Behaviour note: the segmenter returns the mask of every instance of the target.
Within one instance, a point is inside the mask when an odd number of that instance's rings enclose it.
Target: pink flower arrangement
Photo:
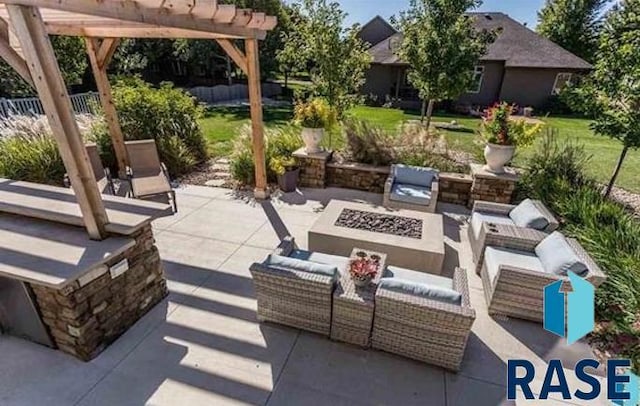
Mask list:
[[[351,260],[349,268],[349,272],[352,278],[362,279],[373,278],[377,275],[380,265],[380,257],[375,255],[368,257],[365,253],[361,253],[362,255],[359,254],[357,259]]]

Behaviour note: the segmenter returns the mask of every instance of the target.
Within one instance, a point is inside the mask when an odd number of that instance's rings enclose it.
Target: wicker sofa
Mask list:
[[[317,333],[328,337],[330,333],[332,308],[332,295],[336,285],[336,278],[324,275],[301,271],[296,269],[272,265],[265,261],[260,263],[254,263],[250,268],[256,292],[258,307],[257,313],[259,321],[268,321],[286,325],[300,329]],[[338,270],[343,269],[346,265],[348,258],[304,251],[298,249],[293,238],[287,236],[272,254],[282,257],[286,257],[312,264],[333,264]]]
[[[480,273],[483,262],[485,247],[490,246],[500,246],[517,244],[517,240],[522,237],[530,239],[541,238],[546,234],[553,232],[559,227],[558,221],[542,202],[534,200],[525,201],[533,206],[545,220],[539,227],[520,227],[514,221],[509,215],[519,206],[481,201],[475,201],[470,220],[468,230],[468,236],[472,251],[473,259],[476,266],[476,273]]]
[[[436,212],[439,190],[438,171],[434,169],[408,166],[402,165],[392,165],[390,174],[385,184],[383,200],[383,205],[388,208],[412,210],[432,213]]]
[[[399,277],[404,279],[413,277],[426,278],[426,283],[440,285],[444,284],[460,294],[459,304],[444,302],[387,288],[382,281],[375,297],[376,302],[372,337],[372,347],[378,349],[446,368],[453,371],[459,371],[465,351],[467,342],[476,313],[470,304],[467,278],[465,269],[456,269],[453,279],[390,267],[387,269],[395,274],[393,278]]]
[[[503,240],[500,247],[489,246],[486,250],[481,271],[482,282],[489,313],[493,315],[502,315],[539,322],[543,322],[543,300],[545,287],[559,280],[563,281],[563,290],[566,291],[570,288],[569,277],[545,269],[545,265],[536,252],[542,241],[552,237],[556,233],[549,235],[539,232],[530,232],[513,239]],[[586,274],[581,275],[596,287],[605,282],[606,276],[580,244],[575,239],[565,238],[568,245],[582,265],[586,268]]]

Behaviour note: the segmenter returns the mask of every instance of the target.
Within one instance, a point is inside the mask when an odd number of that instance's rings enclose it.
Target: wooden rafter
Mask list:
[[[4,60],[18,73],[20,77],[28,83],[31,87],[35,87],[29,68],[24,58],[15,51],[11,46],[9,40],[8,24],[2,19],[0,19],[0,57]]]
[[[193,0],[47,0],[0,0],[0,3],[23,5],[55,10],[55,23],[60,24],[65,22],[65,15],[59,12],[65,12],[70,16],[66,22],[75,25],[80,25],[88,19],[82,17],[90,16],[103,18],[167,28],[175,28],[206,33],[213,33],[222,36],[263,39],[267,31],[272,29],[278,21],[273,18],[267,19],[263,17],[263,13],[253,13],[248,24],[232,24],[237,17],[240,21],[246,18],[246,10],[239,10],[233,5],[219,5],[215,2],[208,2],[212,17],[200,19],[200,15],[205,15],[206,5],[201,5],[196,8]],[[53,23],[45,13],[45,23]],[[197,11],[197,15],[192,14],[193,9]]]
[[[98,66],[102,69],[106,69],[116,51],[118,46],[120,42],[120,38],[105,38],[101,43],[96,55],[97,59]]]
[[[62,77],[52,46],[48,38],[39,10],[33,7],[10,5],[8,9],[12,24],[20,43],[37,90],[51,127],[82,213],[88,233],[92,239],[103,239],[106,235],[105,227],[108,221],[106,212],[84,144],[71,104],[67,89]]]
[[[218,39],[217,41],[222,48],[243,72],[248,75],[247,59],[243,52],[230,40],[226,39]]]

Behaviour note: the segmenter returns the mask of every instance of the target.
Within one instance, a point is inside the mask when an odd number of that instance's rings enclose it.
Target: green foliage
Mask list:
[[[46,117],[37,118],[24,116],[13,116],[9,118],[0,120],[0,177],[17,180],[61,186],[66,171],[56,143]],[[87,116],[78,116],[78,125],[83,134],[88,133],[93,124],[94,118]]]
[[[367,46],[358,37],[359,25],[344,28],[346,13],[341,10],[338,3],[329,3],[325,0],[303,0],[298,4],[293,5],[293,13],[300,17],[293,20],[291,32],[284,37],[284,48],[280,53],[280,59],[293,62],[294,66],[309,66],[313,95],[325,98],[341,118],[345,111],[356,105],[360,98],[358,91],[364,83],[366,71],[370,65],[371,57],[367,51]]]
[[[486,110],[481,127],[480,134],[485,141],[492,144],[503,145],[509,145],[523,147],[530,146],[542,129],[542,125],[535,125],[529,124],[524,120],[519,119],[515,120],[511,118],[512,112],[515,107],[505,102],[501,102]]]
[[[267,170],[267,178],[271,181],[275,181],[278,174],[284,173],[283,168],[293,166],[292,159],[292,154],[304,145],[300,136],[300,129],[294,126],[277,128],[267,128],[265,132],[265,158]],[[231,173],[234,179],[244,184],[250,185],[255,183],[255,167],[252,147],[251,126],[246,124],[240,130],[238,136],[234,141],[233,150],[230,161]]]
[[[294,109],[294,119],[295,123],[305,128],[324,129],[330,129],[336,122],[336,112],[324,99],[316,98],[306,102],[301,102],[297,103]]]
[[[528,162],[528,168],[521,181],[521,190],[528,196],[542,200],[562,220],[562,232],[577,239],[604,271],[609,279],[596,292],[596,313],[598,327],[591,337],[592,343],[601,350],[611,353],[612,357],[632,358],[636,369],[640,368],[640,349],[637,344],[640,339],[640,223],[620,205],[605,198],[594,181],[584,175],[584,169],[589,160],[581,148],[571,143],[559,144],[553,135],[548,135]]]
[[[609,1],[605,0],[546,0],[545,4],[538,14],[539,25],[535,28],[540,34],[585,60],[593,62],[598,43],[598,38],[602,25],[602,19],[601,15],[604,7]]]
[[[69,86],[81,83],[84,74],[88,65],[85,47],[83,40],[79,37],[57,36],[50,36],[51,42],[59,64],[66,85]],[[35,90],[28,85],[8,64],[0,59],[0,96],[12,98],[26,97],[35,95]]]
[[[407,62],[410,66],[408,78],[412,86],[417,89],[422,100],[435,101],[455,99],[469,89],[472,83],[474,68],[480,58],[486,51],[487,45],[495,39],[493,33],[477,31],[474,27],[472,18],[464,13],[475,8],[482,2],[475,0],[411,0],[409,10],[401,13],[398,23],[404,36],[397,52],[401,59]]]
[[[396,156],[394,148],[394,136],[381,128],[363,120],[350,119],[343,122],[343,129],[347,144],[346,152],[349,158],[356,162],[378,166],[384,166],[389,165],[394,162]]]
[[[183,91],[175,88],[170,84],[163,84],[157,89],[138,79],[132,79],[118,82],[113,87],[114,100],[125,140],[155,139],[157,144],[161,160],[166,164],[171,176],[179,176],[188,172],[207,158],[207,149],[206,142],[198,123],[203,113],[193,98]],[[104,164],[114,167],[116,162],[105,126],[95,128],[94,137],[102,147]]]

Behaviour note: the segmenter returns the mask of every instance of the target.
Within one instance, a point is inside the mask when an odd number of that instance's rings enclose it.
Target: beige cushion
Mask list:
[[[146,196],[156,194],[169,192],[171,190],[171,186],[166,176],[161,171],[156,174],[146,174],[142,175],[134,174],[134,176],[131,180],[133,191],[135,196]]]
[[[493,283],[498,273],[500,266],[505,265],[517,268],[545,273],[542,263],[536,255],[532,253],[504,248],[487,247],[485,251],[485,255],[484,259],[490,279]]]

